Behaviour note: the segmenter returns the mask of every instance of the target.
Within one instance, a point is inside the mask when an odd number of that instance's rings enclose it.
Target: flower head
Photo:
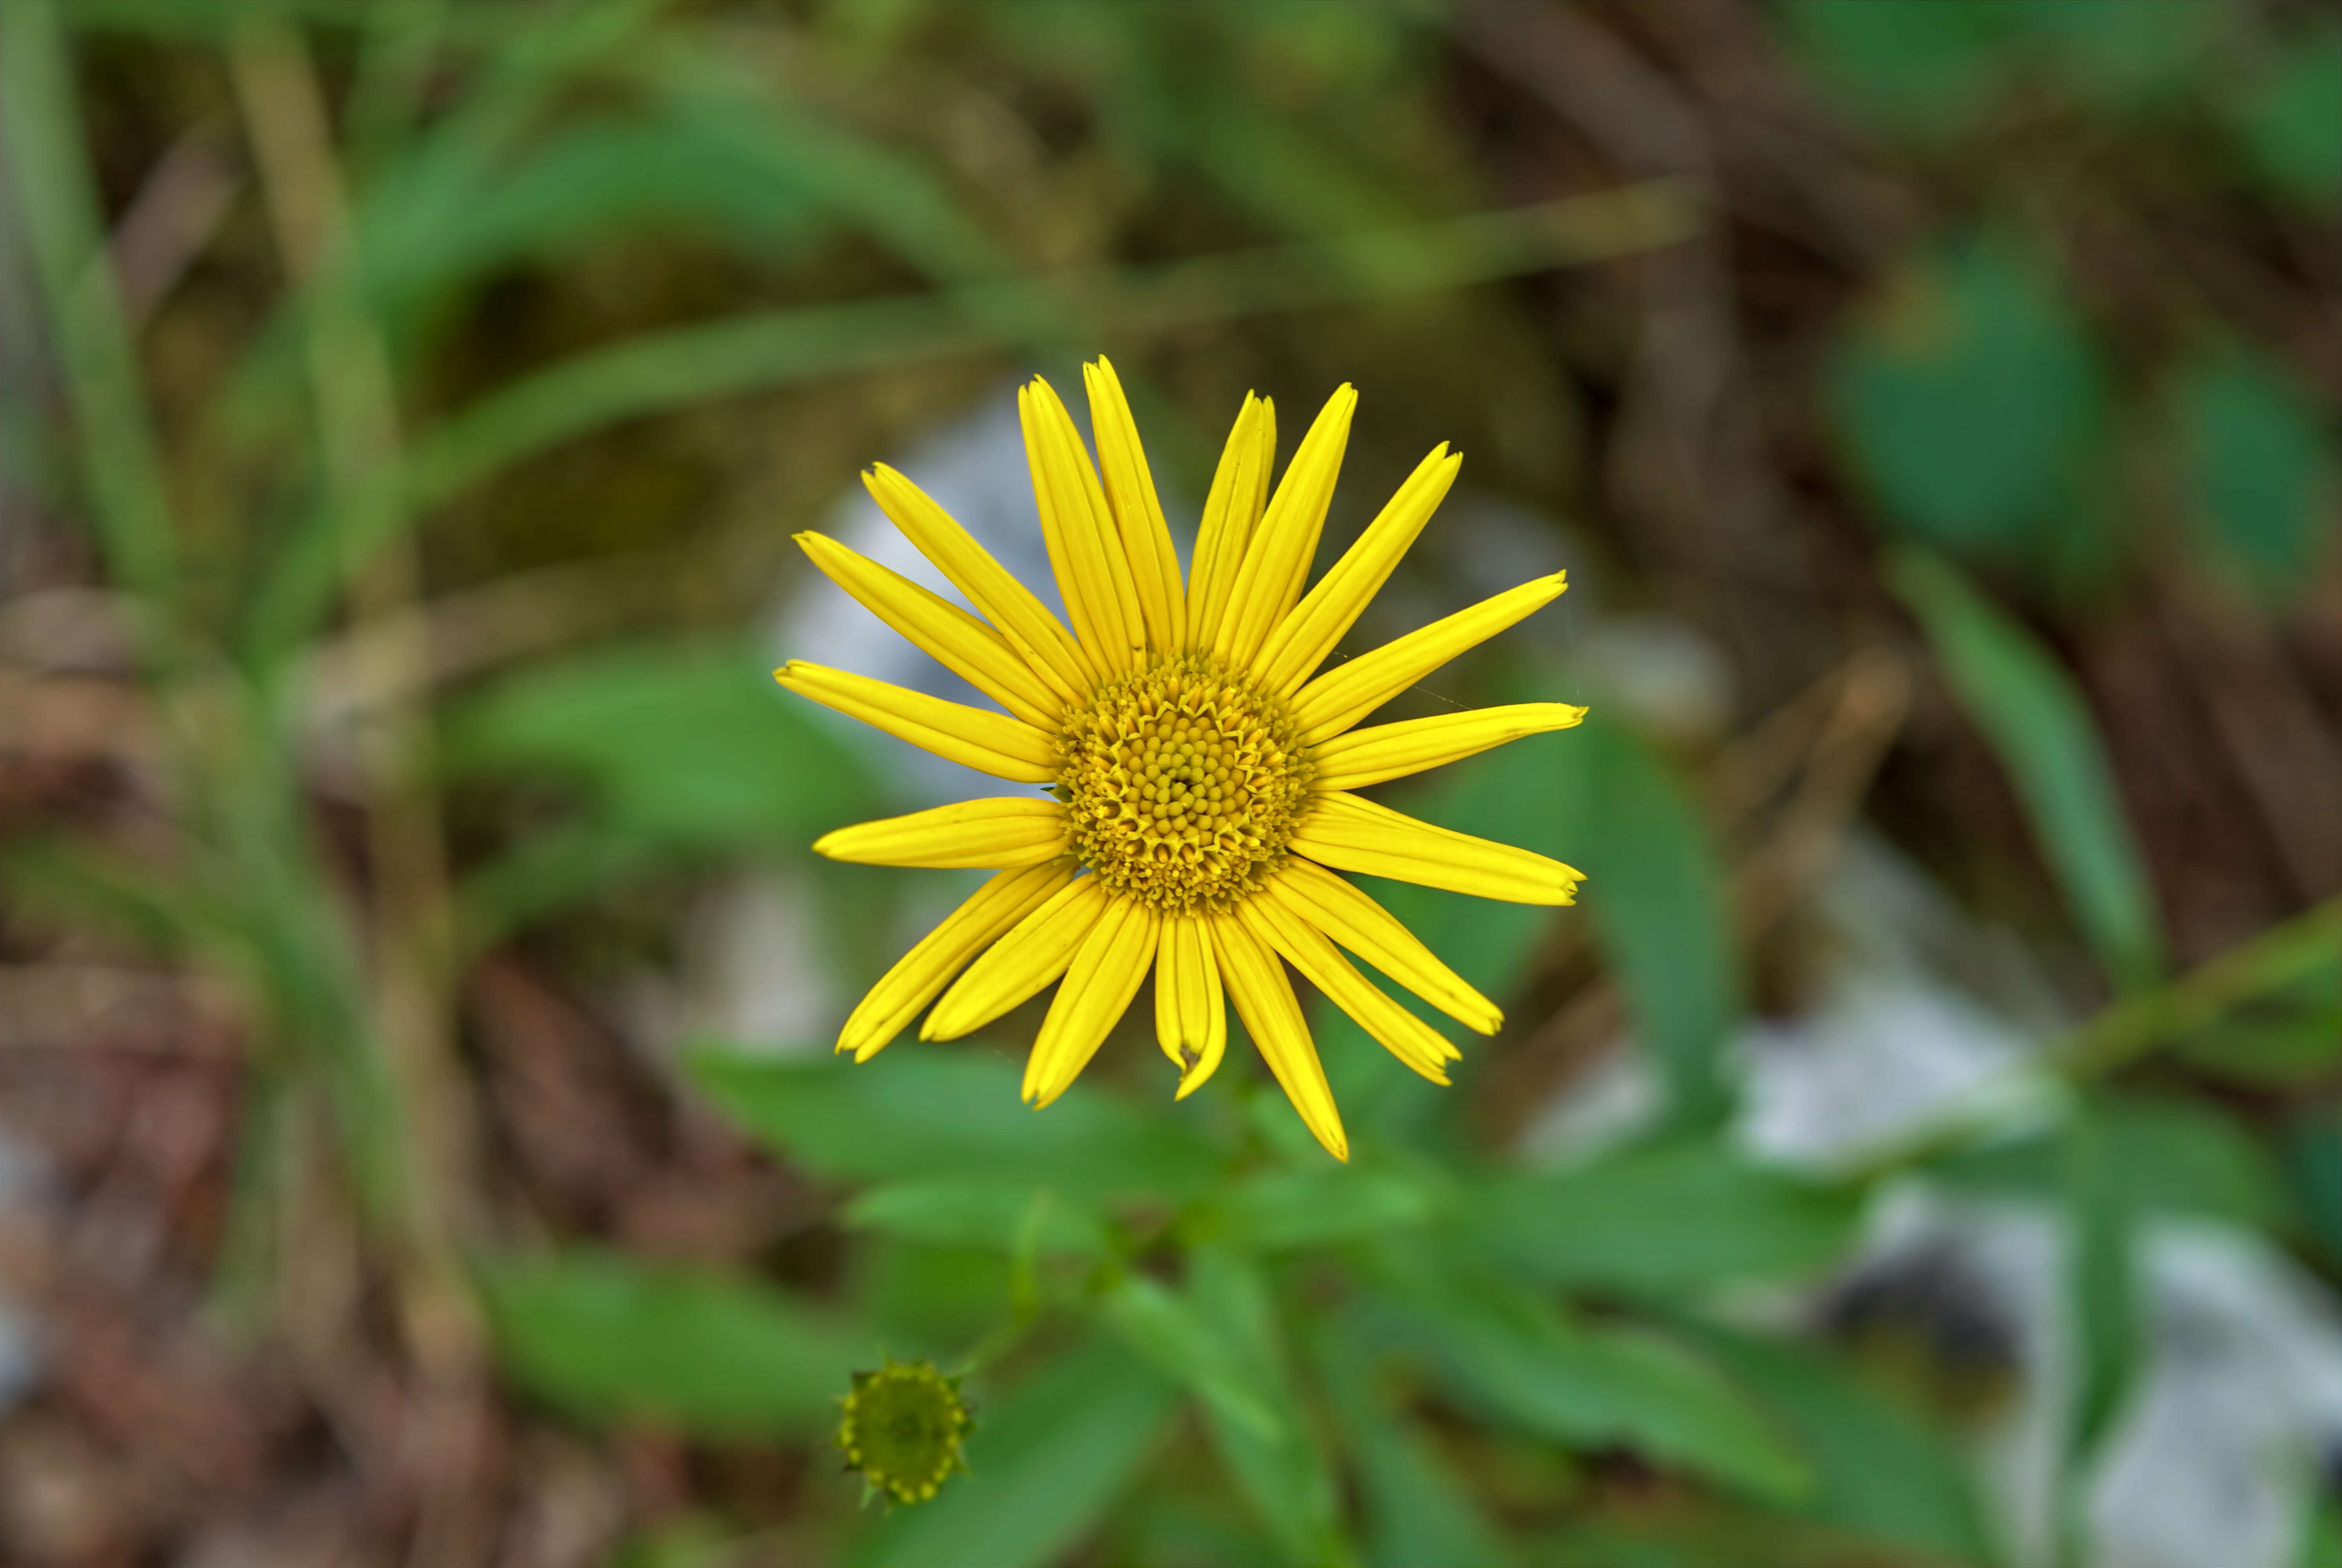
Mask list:
[[[1227,999],[1307,1125],[1332,1154],[1346,1159],[1346,1139],[1285,965],[1287,962],[1410,1068],[1442,1084],[1456,1048],[1357,971],[1343,949],[1473,1030],[1493,1034],[1502,1014],[1339,872],[1357,872],[1517,903],[1571,904],[1581,874],[1546,856],[1433,827],[1352,792],[1579,721],[1583,708],[1524,704],[1356,729],[1358,722],[1439,666],[1524,618],[1565,591],[1563,574],[1532,581],[1321,673],[1321,666],[1428,521],[1462,461],[1442,444],[1426,456],[1349,551],[1307,584],[1356,399],[1346,385],[1324,406],[1273,492],[1274,404],[1248,394],[1223,453],[1184,580],[1119,381],[1103,358],[1084,368],[1099,459],[1095,467],[1063,403],[1037,378],[1018,397],[1043,531],[1070,630],[909,480],[882,464],[864,476],[879,505],[976,610],[970,613],[816,533],[797,536],[813,561],[848,593],[1006,710],[985,711],[796,660],[776,674],[783,685],[933,752],[1046,793],[954,804],[837,831],[814,845],[831,858],[891,865],[991,869],[996,874],[882,978],[847,1020],[837,1047],[867,1061],[933,1002],[921,1037],[956,1039],[1061,982],[1027,1063],[1025,1098],[1045,1106],[1069,1086],[1154,972],[1156,1034],[1186,1097],[1215,1072],[1226,1051]]]
[[[842,1420],[834,1443],[846,1453],[847,1468],[862,1472],[870,1487],[900,1504],[928,1501],[954,1471],[966,1469],[961,1444],[974,1420],[959,1392],[960,1378],[945,1376],[929,1362],[897,1363],[889,1359],[879,1371],[852,1373],[851,1392],[841,1399]]]

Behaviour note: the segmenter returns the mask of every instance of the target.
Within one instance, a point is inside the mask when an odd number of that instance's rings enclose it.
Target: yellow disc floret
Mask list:
[[[1066,725],[1057,794],[1067,805],[1073,851],[1111,894],[1132,895],[1167,913],[1225,908],[1244,897],[1280,857],[1306,795],[1310,769],[1294,723],[1282,706],[1203,655],[1183,655],[1164,660],[1102,688]]]

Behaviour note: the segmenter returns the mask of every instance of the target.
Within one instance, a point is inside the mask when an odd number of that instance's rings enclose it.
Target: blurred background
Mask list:
[[[2342,13],[2287,0],[6,0],[0,39],[0,1561],[29,1565],[2342,1565]],[[806,566],[789,536],[810,526],[915,571],[856,479],[874,461],[906,469],[1036,587],[1046,581],[1011,391],[1104,351],[1127,385],[1183,547],[1243,394],[1276,397],[1291,433],[1345,380],[1363,394],[1321,565],[1438,440],[1466,454],[1456,491],[1347,645],[1362,649],[1540,572],[1569,570],[1563,601],[1393,705],[1579,701],[1589,722],[1378,793],[1436,821],[1555,854],[1591,874],[1579,907],[1556,912],[1376,889],[1509,1015],[1441,1090],[1402,1073],[1338,1014],[1315,1013],[1355,1158],[1326,1160],[1246,1050],[1176,1110],[1144,999],[1072,1095],[1037,1116],[1015,1099],[1037,1002],[969,1042],[831,1062],[843,1014],[968,882],[816,863],[818,833],[966,793],[967,777],[776,693],[768,672],[793,655],[952,689]],[[891,1355],[967,1373],[971,1470],[921,1508],[867,1507],[828,1439],[849,1374]]]

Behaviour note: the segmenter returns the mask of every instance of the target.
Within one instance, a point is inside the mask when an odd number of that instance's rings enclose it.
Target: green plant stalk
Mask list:
[[[368,780],[366,824],[371,866],[370,972],[373,1009],[361,1038],[385,1053],[391,1121],[403,1136],[394,1212],[400,1293],[410,1343],[433,1375],[456,1383],[475,1377],[482,1356],[453,1241],[470,1190],[471,1119],[448,1029],[448,902],[443,834],[431,775],[432,738],[427,706],[429,653],[415,607],[420,570],[403,512],[381,520],[392,541],[365,564],[352,563],[353,615],[371,653],[358,676],[374,698],[357,738]],[[280,24],[252,20],[232,38],[227,55],[281,255],[295,284],[354,275],[335,260],[348,246],[346,205],[323,96],[300,34]],[[335,495],[361,490],[367,474],[396,462],[399,444],[396,401],[384,335],[344,289],[326,286],[304,321],[325,486]],[[396,511],[396,494],[385,492],[379,502]]]
[[[162,472],[88,168],[82,151],[73,64],[54,0],[23,0],[0,6],[0,114],[20,209],[80,437],[78,450],[103,547],[118,584],[140,597],[144,608],[134,628],[150,668],[165,672],[184,663],[179,609],[180,564]]]
[[[616,347],[581,355],[480,400],[411,445],[405,461],[303,524],[258,594],[247,638],[253,657],[265,665],[305,635],[332,604],[347,560],[365,558],[390,537],[398,511],[376,492],[394,491],[410,512],[424,512],[509,465],[598,428],[730,394],[768,390],[841,375],[993,351],[1032,333],[1056,337],[1068,318],[1086,323],[1093,339],[1463,286],[1674,245],[1694,234],[1704,215],[1679,181],[1654,181],[1609,192],[1395,230],[1266,247],[1150,267],[1089,270],[1045,278],[989,280],[916,295],[746,316],[643,335]]]
[[[295,1072],[313,1050],[341,1065],[326,1085],[346,1133],[346,1174],[362,1203],[381,1195],[382,1142],[366,1134],[379,1095],[348,1044],[365,1014],[350,1002],[354,971],[335,946],[334,897],[301,828],[305,820],[278,721],[263,694],[215,676],[185,624],[178,548],[135,356],[107,257],[72,88],[74,65],[54,0],[0,5],[0,106],[19,203],[77,426],[77,448],[109,574],[135,604],[135,627],[156,700],[172,784],[194,836],[212,853],[202,857],[196,894],[235,954],[226,962],[256,994],[255,1050]]]
[[[2082,1082],[2101,1078],[2165,1044],[2209,1024],[2239,1005],[2281,989],[2327,963],[2342,960],[2342,897],[2317,905],[2212,958],[2173,982],[2112,1005],[2052,1048],[2051,1058],[2068,1076]]]
[[[2081,1026],[2049,1045],[2037,1061],[2028,1061],[2016,1071],[2026,1072],[2046,1065],[2072,1085],[2084,1087],[2216,1021],[2237,1006],[2279,991],[2326,964],[2342,960],[2342,897],[2319,904],[2207,961],[2176,979],[2108,1006]],[[1982,1130],[1961,1110],[1921,1127],[1899,1144],[1842,1173],[1843,1179],[1855,1184],[1876,1181],[1974,1144]]]

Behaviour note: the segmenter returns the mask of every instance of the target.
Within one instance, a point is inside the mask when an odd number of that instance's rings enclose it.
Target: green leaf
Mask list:
[[[1599,948],[1626,1000],[1627,1012],[1642,1044],[1655,1054],[1668,1086],[1671,1120],[1680,1127],[1713,1125],[1725,1114],[1726,1095],[1716,1063],[1741,1014],[1740,982],[1719,857],[1692,796],[1673,767],[1631,730],[1596,715],[1570,735],[1582,742],[1557,773],[1559,818],[1576,826],[1576,864],[1590,878],[1583,894]]]
[[[2136,989],[2152,983],[2163,966],[2162,943],[2151,889],[2114,784],[2111,768],[2083,697],[2047,648],[1940,561],[1912,552],[1896,561],[1889,581],[1920,621],[1957,699],[2006,768],[2082,934],[2117,987]]]
[[[826,1177],[846,1180],[963,1180],[973,1171],[994,1182],[1027,1183],[1088,1194],[1186,1194],[1209,1184],[1222,1158],[1191,1118],[1166,1116],[1080,1084],[1044,1111],[1022,1103],[1019,1068],[978,1046],[901,1044],[871,1062],[780,1060],[713,1051],[695,1052],[688,1067],[697,1085],[754,1137]]]
[[[2272,52],[2273,61],[2233,109],[2237,133],[2263,177],[2307,206],[2330,211],[2342,205],[2342,27],[2328,22],[2314,25]]]
[[[649,90],[630,95],[624,115],[601,105],[540,129],[526,100],[481,105],[496,89],[475,90],[464,107],[368,181],[354,219],[362,285],[377,310],[404,315],[431,295],[521,260],[558,261],[635,230],[706,233],[760,258],[794,255],[834,229],[852,224],[942,278],[1006,270],[1004,254],[917,163],[859,135],[836,117],[802,113],[727,49],[720,35],[669,26],[655,49],[634,49],[621,66]],[[626,42],[624,33],[593,41],[613,54]]]
[[[853,1312],[892,1353],[947,1359],[962,1353],[981,1336],[999,1331],[1003,1319],[1036,1303],[1037,1282],[1019,1277],[1028,1260],[1023,1255],[984,1247],[943,1245],[913,1241],[882,1233],[868,1233],[848,1253],[848,1299]]]
[[[936,179],[932,165],[858,133],[844,115],[803,113],[773,91],[768,74],[730,51],[717,32],[711,46],[669,52],[655,68],[668,111],[710,135],[725,140],[760,174],[766,186],[785,186],[826,213],[852,222],[916,267],[942,281],[1014,274],[1019,260],[975,221],[976,207]],[[1020,318],[1004,315],[1004,325]]]
[[[1944,138],[1969,125],[1988,105],[2001,76],[1996,48],[1998,18],[1990,6],[1976,4],[1880,4],[1874,0],[1793,0],[1783,10],[1794,52],[1841,102],[1880,126],[1928,139]]]
[[[2064,1174],[2068,1231],[2067,1301],[2079,1371],[2067,1452],[2085,1467],[2112,1425],[2139,1365],[2142,1344],[2137,1239],[2137,1197],[2126,1185],[2111,1133],[2092,1105],[2076,1116],[2067,1130]]]
[[[1187,1298],[1198,1324],[1229,1355],[1233,1368],[1266,1406],[1275,1423],[1266,1430],[1212,1401],[1206,1403],[1206,1423],[1230,1480],[1295,1568],[1346,1568],[1356,1562],[1356,1552],[1344,1535],[1332,1463],[1294,1384],[1266,1281],[1251,1262],[1226,1249],[1200,1245],[1188,1253]]]
[[[1336,1324],[1314,1336],[1312,1356],[1352,1461],[1366,1522],[1366,1561],[1375,1568],[1417,1568],[1426,1563],[1446,1568],[1507,1568],[1518,1559],[1504,1533],[1437,1451],[1428,1433],[1403,1417],[1379,1386],[1367,1349]]]
[[[1894,533],[1966,554],[2036,560],[2046,544],[2074,541],[2077,484],[2096,445],[2103,396],[2104,372],[2084,331],[2050,277],[2025,249],[1986,235],[1940,250],[1893,279],[1878,306],[1855,325],[1836,348],[1828,376],[1829,412],[1838,436]],[[1957,6],[1880,5],[1881,12],[1952,11]]]
[[[1421,1333],[1419,1346],[1476,1400],[1532,1432],[1576,1446],[1623,1445],[1776,1505],[1794,1503],[1807,1493],[1813,1480],[1806,1463],[1768,1419],[1713,1365],[1686,1347],[1640,1326],[1589,1324],[1564,1315],[1553,1303],[1516,1286],[1437,1265],[1397,1284],[1396,1305]]]
[[[1032,1250],[1090,1259],[1103,1258],[1111,1247],[1105,1221],[1083,1198],[1065,1196],[1052,1188],[965,1175],[892,1183],[867,1190],[846,1204],[840,1216],[847,1225],[938,1245],[979,1247],[1011,1253]]]
[[[2282,1145],[2284,1169],[2294,1201],[2301,1213],[2307,1232],[2320,1251],[2329,1270],[2342,1269],[2342,1123],[2330,1113],[2302,1118],[2287,1129]]]
[[[2233,345],[2198,357],[2181,373],[2177,395],[2194,511],[2213,547],[2252,586],[2274,601],[2289,600],[2314,581],[2317,557],[2333,544],[2336,465],[2326,420],[2307,392],[2284,367],[2250,347]]]
[[[1790,1431],[1816,1468],[1815,1493],[1798,1510],[1807,1516],[1904,1546],[1950,1564],[1997,1562],[1965,1463],[1956,1444],[1910,1410],[1878,1393],[1828,1354],[1791,1342],[1715,1330],[1693,1330],[1700,1343]]]
[[[1331,1169],[1274,1170],[1250,1175],[1228,1189],[1213,1216],[1212,1237],[1227,1244],[1256,1252],[1334,1244],[1423,1223],[1443,1208],[1442,1194],[1426,1177],[1411,1173],[1352,1164]]]
[[[1188,1388],[1216,1419],[1271,1443],[1282,1438],[1286,1423],[1272,1407],[1284,1402],[1259,1385],[1241,1349],[1199,1315],[1191,1302],[1149,1276],[1127,1274],[1100,1299],[1100,1314],[1140,1353]]]
[[[2138,1213],[2191,1216],[2262,1230],[2277,1228],[2287,1214],[2280,1179],[2261,1143],[2227,1114],[2201,1098],[2102,1096],[2092,1114],[2098,1150],[2126,1203]],[[2058,1194],[2067,1176],[2066,1150],[2057,1134],[2043,1134],[1959,1152],[1927,1167],[1937,1178],[1973,1189],[2047,1201]]]
[[[832,1428],[852,1370],[877,1363],[876,1347],[781,1291],[735,1275],[646,1264],[616,1254],[577,1252],[546,1256],[488,1258],[475,1271],[500,1362],[506,1374],[539,1398],[582,1417],[602,1422],[654,1422],[708,1438],[809,1437]]]
[[[1808,1273],[1838,1257],[1850,1242],[1864,1204],[1859,1189],[1826,1186],[1753,1164],[1716,1141],[1699,1140],[1643,1147],[1580,1169],[1508,1175],[1496,1180],[1467,1205],[1469,1234],[1520,1276],[1550,1284],[1663,1293],[1751,1278],[1786,1278]]]
[[[487,166],[465,145],[423,142],[412,157],[380,173],[355,216],[364,287],[376,308],[391,314],[411,308],[422,299],[521,259],[560,260],[633,228],[696,228],[736,240],[755,251],[802,245],[823,233],[826,215],[803,189],[781,178],[756,142],[703,116],[622,120],[606,115],[578,119],[535,145],[508,168]]]
[[[1117,1343],[1101,1340],[1061,1357],[995,1401],[978,1403],[976,1429],[966,1443],[969,1473],[955,1477],[931,1502],[877,1517],[851,1544],[846,1559],[852,1568],[1035,1568],[1058,1561],[1086,1536],[1135,1479],[1165,1434],[1177,1404],[1176,1386]]]
[[[604,822],[635,835],[688,850],[772,845],[801,850],[816,834],[867,812],[879,790],[860,766],[772,682],[768,661],[732,647],[603,651],[514,676],[458,707],[447,724],[444,764],[455,774],[538,773],[571,780],[591,796]]]

